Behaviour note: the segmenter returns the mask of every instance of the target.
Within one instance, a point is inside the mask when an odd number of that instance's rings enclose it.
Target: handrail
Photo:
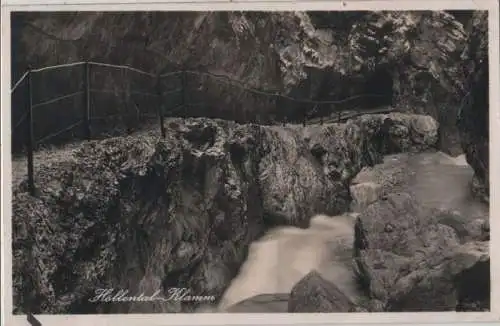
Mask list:
[[[62,133],[72,129],[77,126],[83,122],[83,120],[79,120],[79,121],[65,128],[48,135],[37,141],[37,144],[44,143],[42,142],[46,140],[52,138],[61,134]]]
[[[77,62],[73,63],[63,64],[57,65],[44,67],[30,70],[30,71],[35,73],[54,69],[65,68],[80,65],[87,63],[85,62]]]
[[[265,91],[258,90],[254,88],[250,88],[245,86],[243,82],[230,78],[226,76],[214,74],[212,73],[186,70],[182,72],[199,75],[204,75],[221,79],[225,79],[225,82],[239,84],[240,88],[252,92],[262,95],[269,96],[269,97],[276,96],[297,102],[301,103],[320,104],[340,104],[356,98],[369,97],[384,97],[383,95],[373,94],[363,94],[357,95],[347,98],[340,100],[323,101],[319,101],[304,99],[300,99],[294,98],[290,96],[278,93],[273,93]]]
[[[83,124],[84,137],[88,140],[92,140],[91,121],[106,120],[114,116],[124,117],[122,113],[100,117],[92,116],[92,102],[89,95],[93,92],[111,93],[115,95],[126,92],[131,95],[153,96],[160,99],[156,104],[159,109],[157,113],[159,119],[162,137],[165,137],[164,117],[166,112],[169,117],[181,116],[186,117],[191,116],[186,107],[205,105],[205,102],[189,103],[186,97],[186,74],[194,74],[199,77],[207,76],[216,79],[215,82],[224,82],[239,88],[243,91],[266,96],[266,101],[270,100],[270,105],[279,106],[278,100],[282,98],[298,103],[306,103],[315,105],[311,113],[302,112],[302,121],[304,126],[313,119],[310,113],[320,117],[323,124],[324,113],[328,113],[323,109],[318,112],[318,105],[329,105],[345,103],[358,98],[377,97],[385,97],[384,95],[374,94],[360,94],[340,100],[326,100],[320,101],[309,99],[298,99],[288,95],[249,87],[243,82],[229,77],[208,72],[186,70],[155,74],[128,66],[94,62],[75,62],[65,64],[43,67],[26,71],[10,90],[12,95],[27,78],[26,90],[27,102],[26,112],[16,124],[14,130],[18,128],[27,118],[26,138],[29,190],[31,195],[35,195],[35,189],[33,155],[34,148],[48,139],[55,137],[76,127]],[[81,104],[83,119],[55,132],[45,136],[36,142],[34,138],[33,109],[75,96],[85,94]],[[51,98],[33,105],[33,92],[31,80],[31,73],[35,73],[80,65],[84,65],[83,78],[83,90]],[[124,89],[120,87],[112,90],[103,88],[97,89],[91,87],[90,70],[91,65],[119,69],[126,69],[153,78],[156,86],[153,94],[146,91],[136,91],[128,87]],[[333,111],[339,116],[335,119],[339,122],[343,119],[356,116],[368,110],[357,110],[353,113],[345,107],[327,107],[331,119]],[[181,103],[175,107],[165,110],[162,99],[166,94],[182,92]],[[181,84],[180,88],[162,87],[162,78],[182,74],[180,80]],[[143,116],[132,97],[137,113],[136,118]],[[252,122],[256,119],[248,120],[245,113],[244,121]],[[205,79],[200,78],[200,82],[205,83]],[[255,118],[260,122],[260,115]],[[119,71],[123,78],[123,70]],[[279,123],[275,119],[272,123]],[[356,101],[354,106],[359,106]]]
[[[14,85],[11,89],[11,95],[16,89],[28,75],[29,73],[29,71],[26,71],[22,76]]]
[[[17,124],[16,124],[12,130],[13,131],[15,131],[22,123],[26,118],[28,114],[27,113],[26,111],[19,120]]]
[[[93,65],[98,66],[107,67],[119,69],[126,69],[142,74],[152,77],[156,77],[156,75],[144,71],[139,69],[124,65],[118,65],[102,63],[94,62],[88,62],[89,65]]]
[[[184,71],[176,71],[172,72],[166,73],[159,75],[160,78],[167,77],[178,74],[182,73]]]
[[[378,97],[384,97],[384,95],[374,94],[362,94],[356,95],[340,100],[325,100],[321,101],[315,100],[294,98],[294,97],[276,92],[272,92],[260,90],[246,86],[243,82],[233,79],[229,77],[208,72],[195,71],[191,70],[182,70],[170,72],[158,75],[125,65],[118,65],[103,63],[88,61],[90,62],[79,62],[39,68],[31,70],[31,72],[39,72],[48,70],[73,66],[84,64],[86,63],[90,65],[120,69],[125,69],[155,78],[161,78],[175,75],[185,73],[216,78],[226,83],[233,84],[246,91],[265,96],[272,97],[278,97],[299,103],[313,104],[318,105],[337,104],[341,104],[357,98]],[[12,94],[25,78],[30,71],[27,71],[18,81],[11,90]]]
[[[158,95],[159,94],[155,94],[146,92],[133,91],[121,90],[101,89],[89,89],[90,92],[103,93],[108,94],[112,94],[116,95],[118,93],[129,93],[132,95],[140,95],[157,97]]]
[[[57,97],[58,98],[53,98],[49,100],[32,105],[33,110],[34,108],[46,105],[51,104],[64,99],[73,97],[85,93],[82,91],[79,91],[75,92]]]

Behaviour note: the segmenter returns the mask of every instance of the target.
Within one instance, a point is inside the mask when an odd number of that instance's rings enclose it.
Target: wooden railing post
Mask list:
[[[158,114],[160,126],[160,129],[162,138],[165,138],[166,134],[165,128],[164,125],[164,116],[162,92],[161,83],[161,73],[159,73],[157,77],[156,84],[156,89],[158,100]]]
[[[83,125],[84,131],[83,129],[84,136],[86,140],[91,140],[91,128],[90,123],[91,125],[90,108],[90,64],[87,62],[84,63],[83,88],[84,86],[83,103]]]
[[[303,109],[302,116],[303,114],[302,121],[303,119],[302,123],[304,128],[306,126],[307,118],[308,114],[307,105],[302,105],[303,108],[302,111]]]
[[[317,107],[317,113],[319,114],[320,118],[320,124],[322,125],[324,124],[324,120],[323,109],[321,106],[321,104],[318,104]]]
[[[183,67],[181,73],[181,101],[184,113],[184,118],[187,118],[188,116],[187,108],[186,89],[187,85],[186,78],[186,70],[184,66]]]
[[[33,109],[32,92],[32,75],[31,68],[29,68],[27,76],[26,86],[27,112],[26,142],[27,152],[27,160],[28,182],[28,188],[31,195],[33,196],[35,195],[34,174],[34,158],[33,160],[34,145],[33,117],[32,111]]]
[[[285,126],[286,124],[286,119],[285,117],[281,115],[282,110],[281,109],[281,97],[279,93],[275,93],[276,98],[275,103],[275,108],[277,117],[283,117],[281,118],[282,122],[282,125]]]

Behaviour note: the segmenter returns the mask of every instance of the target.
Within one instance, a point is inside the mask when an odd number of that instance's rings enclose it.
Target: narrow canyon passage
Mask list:
[[[313,217],[309,229],[301,229],[294,227],[279,227],[271,230],[263,237],[250,246],[248,258],[242,266],[239,274],[232,282],[219,305],[219,311],[226,311],[230,307],[246,299],[263,294],[288,294],[294,285],[312,270],[316,270],[327,280],[335,284],[352,300],[357,301],[361,295],[357,288],[351,264],[355,217],[351,212],[341,215],[332,217],[321,215]],[[411,190],[420,202],[432,207],[457,210],[467,219],[488,215],[488,206],[470,196],[469,185],[473,172],[462,156],[454,158],[438,151],[437,153],[403,154],[387,156],[384,160],[389,166],[402,165],[412,174],[404,188]],[[267,312],[286,312],[286,300],[279,300],[276,295],[277,303],[272,308],[252,307],[252,302],[243,308],[244,312],[256,311]],[[265,305],[272,304],[273,298],[272,295]]]

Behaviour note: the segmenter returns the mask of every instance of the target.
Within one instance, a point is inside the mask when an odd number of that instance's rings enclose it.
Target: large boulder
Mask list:
[[[380,303],[379,311],[438,311],[455,310],[467,298],[472,296],[470,287],[464,291],[466,286],[464,275],[470,274],[470,270],[476,271],[476,276],[489,279],[489,269],[477,269],[478,264],[489,264],[488,242],[478,242],[462,244],[455,230],[450,226],[440,223],[443,213],[425,207],[417,202],[408,193],[389,193],[382,199],[367,207],[357,218],[355,228],[355,240],[354,249],[356,273],[367,294],[372,300]],[[489,291],[474,295],[484,301],[489,295]]]
[[[410,127],[412,138],[414,144],[420,144],[424,146],[430,143],[436,144],[438,140],[438,125],[437,121],[430,116],[423,115],[416,119],[412,120]]]
[[[321,276],[317,271],[312,271],[296,284],[292,289],[288,305],[288,312],[293,313],[314,313],[349,312],[356,311],[356,307],[344,293],[337,287],[323,278]]]
[[[419,266],[410,273],[399,279],[394,287],[394,292],[386,307],[386,311],[432,311],[465,310],[469,307],[475,305],[481,309],[489,310],[490,294],[490,283],[489,242],[470,242],[463,245],[449,249],[450,251],[436,257],[428,256],[418,261],[413,262],[412,266]]]

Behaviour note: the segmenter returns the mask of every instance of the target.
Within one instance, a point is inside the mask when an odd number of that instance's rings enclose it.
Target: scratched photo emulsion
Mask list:
[[[490,311],[488,69],[488,11],[458,11],[371,11],[57,12],[11,12],[12,277],[14,314],[93,314],[230,312],[251,313]]]

